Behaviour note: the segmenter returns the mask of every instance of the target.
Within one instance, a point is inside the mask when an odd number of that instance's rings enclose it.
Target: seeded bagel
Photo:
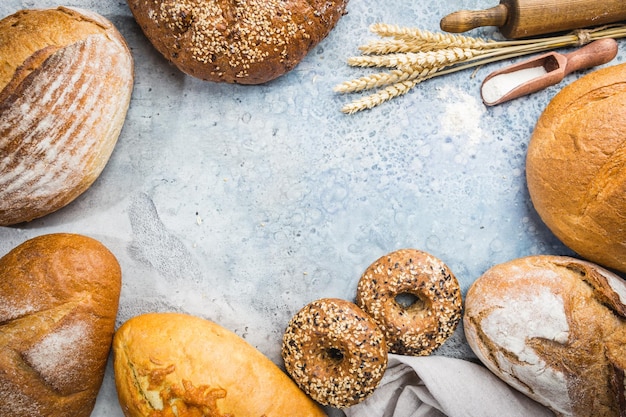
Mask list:
[[[283,338],[282,354],[287,371],[302,389],[320,404],[343,408],[359,403],[373,393],[383,376],[387,366],[387,352],[384,335],[373,320],[356,305],[344,300],[329,298],[314,301],[302,308],[290,321]]]
[[[306,55],[315,46],[328,35],[345,11],[348,0],[128,0],[131,11],[147,37],[157,50],[183,72],[207,81],[247,84],[260,84],[271,80],[293,69]]]
[[[429,355],[432,351],[440,346],[452,335],[461,319],[462,305],[461,292],[457,279],[442,261],[425,252],[413,249],[401,249],[380,258],[368,267],[360,279],[357,289],[356,304],[372,317],[385,334],[390,353],[417,356]]]

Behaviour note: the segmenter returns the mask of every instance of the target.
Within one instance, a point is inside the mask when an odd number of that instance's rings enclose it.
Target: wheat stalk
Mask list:
[[[437,49],[441,49],[449,47],[471,48],[482,49],[490,47],[495,42],[479,38],[447,33],[437,33],[416,28],[405,28],[397,26],[381,23],[370,26],[370,30],[381,37],[391,37],[396,40],[409,42],[413,42],[417,45],[422,44]]]
[[[401,82],[414,80],[419,78],[424,79],[440,70],[436,68],[432,69],[411,69],[399,69],[393,70],[387,73],[380,73],[368,75],[357,79],[345,82],[335,87],[335,91],[342,93],[346,93],[357,92],[396,84]]]
[[[461,61],[470,59],[478,55],[486,54],[488,51],[483,51],[459,48],[455,48],[444,49],[435,51],[421,52],[400,53],[383,55],[353,57],[348,59],[348,64],[352,66],[367,67],[444,67]]]
[[[370,30],[381,37],[390,39],[374,41],[359,48],[363,55],[348,58],[348,65],[355,67],[390,68],[388,72],[368,75],[339,84],[333,89],[339,93],[349,93],[381,88],[382,90],[355,100],[342,108],[342,112],[350,114],[377,106],[396,97],[406,94],[409,90],[427,79],[468,69],[498,61],[515,58],[530,54],[571,46],[581,46],[598,39],[626,37],[626,25],[610,25],[588,30],[578,30],[566,35],[535,39],[498,41],[451,34],[436,33],[413,28],[406,28],[380,23],[371,26]]]
[[[408,81],[402,81],[389,86],[378,92],[367,96],[363,98],[356,100],[342,108],[342,112],[349,114],[352,114],[366,109],[370,109],[379,105],[391,99],[405,94],[423,79],[415,79]]]

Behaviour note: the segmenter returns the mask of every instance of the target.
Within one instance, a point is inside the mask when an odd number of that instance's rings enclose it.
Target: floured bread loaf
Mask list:
[[[23,417],[52,417],[60,416],[87,417],[91,415],[104,374],[113,335],[121,288],[121,269],[114,255],[98,241],[84,236],[71,234],[51,234],[34,238],[20,245],[0,259],[0,416]]]
[[[185,73],[204,80],[244,84],[260,84],[276,78],[293,69],[307,54],[316,45],[329,34],[345,11],[348,0],[219,0],[127,0],[134,17],[150,41],[161,54]]]
[[[260,352],[234,333],[210,321],[190,315],[175,313],[151,313],[134,317],[123,324],[115,334],[113,343],[115,379],[120,403],[126,417],[208,416],[215,417],[321,417],[325,415],[318,405],[306,396],[286,374]]]
[[[129,104],[133,83],[133,64],[130,52],[119,32],[111,23],[95,13],[83,10],[60,7],[55,9],[23,10],[0,20],[0,134],[0,226],[20,223],[46,215],[68,204],[87,189],[101,173],[113,150],[122,127]]]
[[[620,277],[594,264],[568,257],[552,256],[530,256],[494,266],[482,275],[468,290],[465,301],[464,327],[468,342],[480,360],[492,371],[510,385],[553,410],[557,416],[580,417],[621,417],[626,415],[625,376],[626,360],[626,284]]]
[[[626,63],[598,70],[579,79],[563,89],[549,104],[539,119],[529,144],[526,163],[527,182],[532,203],[543,221],[562,242],[585,259],[613,269],[626,272],[626,149]]]

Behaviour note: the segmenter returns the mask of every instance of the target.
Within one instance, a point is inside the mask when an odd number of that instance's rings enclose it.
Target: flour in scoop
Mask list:
[[[537,66],[497,75],[488,80],[483,84],[481,93],[484,101],[487,103],[494,103],[500,99],[509,92],[524,83],[546,74],[547,72],[543,66]]]

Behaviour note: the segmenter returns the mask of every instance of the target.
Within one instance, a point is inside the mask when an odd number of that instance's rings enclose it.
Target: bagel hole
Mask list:
[[[332,347],[325,350],[325,356],[329,359],[334,362],[340,362],[344,359],[344,355],[342,351],[341,350],[337,348]]]
[[[412,293],[405,292],[398,294],[395,298],[395,300],[398,305],[404,309],[417,309],[422,310],[426,308],[426,303],[418,296]]]

